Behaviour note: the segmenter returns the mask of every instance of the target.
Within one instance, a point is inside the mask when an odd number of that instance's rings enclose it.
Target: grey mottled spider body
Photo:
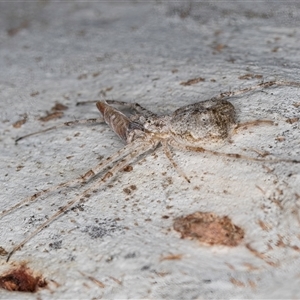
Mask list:
[[[229,102],[225,100],[214,100],[212,99],[179,108],[172,114],[169,126],[170,132],[176,141],[185,145],[196,146],[204,146],[206,142],[224,140],[228,138],[232,130],[236,124],[236,114],[234,106]]]
[[[235,107],[224,98],[242,94],[261,88],[268,88],[274,86],[300,86],[299,82],[291,82],[277,81],[260,83],[254,86],[231,92],[223,93],[211,99],[182,107],[176,110],[170,115],[159,116],[144,108],[138,104],[112,100],[102,101],[96,101],[96,105],[103,117],[99,119],[77,120],[69,122],[18,138],[16,142],[26,137],[39,133],[66,126],[89,123],[97,123],[105,121],[112,129],[126,144],[121,150],[108,157],[79,177],[52,187],[40,191],[26,198],[22,201],[0,213],[0,218],[25,204],[34,201],[39,197],[73,185],[83,185],[98,175],[111,165],[110,169],[94,182],[91,186],[60,209],[20,243],[14,247],[8,256],[7,260],[29,240],[37,234],[76,203],[95,191],[110,178],[115,175],[132,161],[148,151],[153,150],[161,144],[165,154],[178,173],[189,182],[188,178],[173,159],[170,147],[186,151],[205,152],[215,155],[255,161],[276,163],[281,162],[300,163],[300,160],[286,159],[269,159],[252,157],[234,153],[223,153],[203,148],[207,142],[227,141],[239,128],[264,124],[273,124],[271,120],[257,120],[250,122],[237,124]],[[136,114],[131,116],[127,116],[112,106],[114,105],[133,110]]]
[[[121,139],[128,143],[138,137],[145,137],[146,134],[151,135],[157,139],[166,140],[173,140],[186,146],[204,146],[206,142],[218,141],[227,139],[230,135],[232,130],[236,125],[236,114],[234,106],[226,100],[214,99],[204,101],[182,107],[176,110],[170,115],[158,116],[154,113],[143,115],[139,114],[129,118],[108,104],[120,104],[117,101],[97,102],[97,107],[102,114],[105,121]],[[133,110],[136,107],[132,106]]]

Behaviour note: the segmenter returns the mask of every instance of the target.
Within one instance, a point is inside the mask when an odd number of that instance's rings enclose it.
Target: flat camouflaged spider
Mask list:
[[[126,144],[122,149],[103,160],[96,166],[88,171],[80,177],[40,191],[26,198],[12,207],[1,212],[0,218],[25,204],[34,201],[41,196],[74,185],[86,184],[91,179],[95,177],[111,164],[111,168],[100,177],[91,186],[60,209],[14,248],[9,254],[7,260],[28,241],[76,203],[95,191],[110,178],[114,176],[132,161],[150,150],[154,150],[161,145],[165,154],[178,173],[189,182],[188,178],[173,159],[170,147],[186,151],[205,152],[215,155],[230,157],[234,159],[243,159],[261,162],[277,163],[281,162],[294,163],[300,163],[300,160],[286,159],[269,159],[252,157],[234,153],[224,153],[202,148],[208,143],[225,142],[240,129],[265,123],[274,124],[269,120],[256,120],[251,122],[237,123],[235,107],[225,99],[261,88],[267,88],[277,86],[300,86],[299,82],[272,81],[270,82],[263,82],[253,86],[239,90],[222,93],[214,98],[182,107],[176,110],[170,115],[159,116],[137,104],[112,100],[100,101],[93,101],[104,118],[72,121],[18,138],[16,142],[29,136],[66,126],[78,124],[96,123],[105,121],[111,128]],[[115,105],[135,111],[135,115],[127,116],[111,105]]]

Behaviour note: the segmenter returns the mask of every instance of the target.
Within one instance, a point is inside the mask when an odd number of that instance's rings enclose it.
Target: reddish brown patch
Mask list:
[[[82,275],[90,280],[94,283],[101,288],[105,288],[105,285],[100,281],[94,277],[86,274],[82,272],[79,271],[81,275]]]
[[[123,189],[123,193],[124,192],[129,195],[130,194],[138,188],[134,185],[132,185],[128,187]]]
[[[293,117],[295,118],[289,118],[285,121],[290,124],[291,124],[295,123],[299,121],[299,118],[297,117]]]
[[[89,76],[86,74],[82,74],[78,76],[77,79],[80,80],[85,79]]]
[[[213,49],[217,51],[217,52],[221,52],[224,48],[227,48],[227,45],[219,43],[220,44],[215,44],[213,47]]]
[[[239,76],[238,79],[243,80],[256,79],[260,79],[264,76],[258,74],[254,74],[248,73],[247,74]]]
[[[231,283],[235,285],[236,286],[241,287],[245,287],[245,284],[243,282],[238,280],[234,278],[230,278]]]
[[[266,223],[261,220],[259,220],[257,221],[258,225],[263,229],[261,230],[268,231],[272,228],[271,227],[270,225]]]
[[[29,22],[26,20],[24,21],[17,27],[12,28],[7,30],[7,34],[12,37],[13,36],[14,36],[19,33],[22,29],[25,29],[29,27]]]
[[[32,97],[34,97],[40,94],[39,93],[37,90],[36,92],[33,92],[29,95]]]
[[[44,117],[40,117],[39,120],[43,122],[47,122],[51,120],[56,119],[63,117],[64,113],[61,111],[56,111],[52,113],[49,113],[45,116]]]
[[[133,169],[134,168],[130,165],[127,165],[127,166],[123,168],[123,171],[127,172],[131,172]]]
[[[123,192],[129,195],[130,193],[131,195],[131,190],[129,188],[125,188],[124,187]]]
[[[251,288],[255,289],[253,288],[256,288],[257,284],[253,281],[252,280],[248,280],[248,284]]]
[[[51,109],[53,111],[60,111],[67,110],[68,108],[68,106],[66,106],[60,103],[56,103]]]
[[[201,82],[205,81],[205,78],[199,77],[197,78],[191,79],[185,82],[181,82],[180,85],[187,86],[188,86]]]
[[[100,96],[106,97],[106,92],[108,92],[112,90],[114,88],[112,87],[107,87],[107,88],[100,90],[98,94]]]
[[[18,165],[20,166],[17,166],[16,170],[19,171],[23,168],[25,167],[22,165]]]
[[[242,264],[250,271],[255,271],[259,270],[259,267],[257,267],[250,263],[245,262],[245,263]]]
[[[32,293],[36,292],[39,288],[43,288],[47,286],[47,284],[46,280],[41,277],[40,275],[36,276],[34,276],[33,271],[29,269],[26,265],[21,265],[20,267],[13,269],[9,271],[5,274],[1,276],[0,277],[0,288],[5,289],[9,291],[30,292]]]
[[[107,276],[110,278],[114,281],[120,285],[122,285],[122,282],[116,278],[111,276]]]
[[[110,87],[108,87],[104,90],[106,91],[110,91],[114,88],[112,86]]]
[[[247,244],[245,245],[248,250],[254,255],[259,258],[263,260],[268,264],[274,267],[275,267],[279,266],[279,262],[276,263],[276,262],[271,261],[265,258],[267,257],[262,253],[261,253],[255,249],[251,247],[253,246],[249,245],[251,244]]]
[[[285,141],[285,137],[283,136],[277,136],[275,139],[276,141],[281,142]]]
[[[138,188],[134,185],[131,185],[130,188],[132,191],[136,190]]]
[[[214,245],[237,246],[244,236],[244,230],[232,223],[230,219],[226,216],[224,217],[220,217],[212,213],[196,212],[187,216],[175,219],[174,226],[173,224],[175,230],[181,233],[182,238],[189,238],[196,239],[206,244]]]
[[[160,258],[160,261],[169,260],[181,260],[183,256],[182,254],[169,254],[171,255],[164,256]]]
[[[27,115],[25,115],[25,117],[23,119],[19,120],[14,123],[13,124],[14,129],[15,128],[19,128],[24,124],[26,123],[27,119]]]
[[[4,248],[0,246],[0,256],[6,256],[8,253]]]
[[[297,108],[300,107],[300,102],[296,102],[298,103],[293,103],[293,106]]]

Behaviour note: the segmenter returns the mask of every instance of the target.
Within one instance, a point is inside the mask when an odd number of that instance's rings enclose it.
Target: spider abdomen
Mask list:
[[[229,135],[231,130],[236,123],[235,110],[234,106],[229,102],[225,100],[207,100],[205,101],[185,106],[178,109],[172,114],[169,125],[170,132],[177,141],[191,144],[192,145],[198,145],[207,141],[216,141],[225,140]]]

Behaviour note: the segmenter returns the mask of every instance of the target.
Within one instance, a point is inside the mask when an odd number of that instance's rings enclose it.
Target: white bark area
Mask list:
[[[156,113],[169,113],[181,106],[208,99],[222,92],[248,87],[263,80],[299,80],[299,29],[300,5],[295,2],[244,1],[200,2],[135,1],[121,2],[39,2],[0,2],[0,170],[0,210],[5,209],[41,189],[78,177],[105,157],[122,148],[123,144],[106,125],[68,127],[28,138],[15,145],[14,138],[63,122],[100,116],[95,106],[76,106],[76,102],[94,99],[112,99],[137,102]],[[103,186],[84,203],[70,210],[31,240],[6,263],[6,256],[0,256],[0,274],[23,262],[48,280],[49,287],[34,294],[18,294],[0,290],[0,299],[53,299],[146,298],[150,299],[279,298],[299,298],[300,229],[299,225],[300,165],[284,163],[272,164],[226,158],[208,154],[173,151],[175,160],[192,182],[187,182],[177,174],[159,147],[153,154],[144,155],[139,162],[132,163],[132,172],[121,172],[107,185]],[[237,109],[240,122],[266,118],[275,121],[275,126],[252,127],[233,136],[232,143],[217,147],[220,152],[258,155],[255,151],[267,151],[278,157],[299,159],[299,87],[278,87],[247,94],[230,99]],[[181,239],[179,233],[173,230],[174,219],[197,211],[209,212],[228,217],[245,231],[245,238],[238,247],[205,246],[194,240]],[[85,189],[81,187],[54,193],[14,212],[0,220],[0,246],[9,251],[58,209]],[[38,120],[58,102],[68,106],[62,118],[45,122]],[[205,80],[189,86],[179,84],[199,76]],[[12,125],[26,116],[26,123],[17,129]],[[179,255],[177,260],[164,259],[171,255]],[[91,277],[103,283],[99,285]]]

